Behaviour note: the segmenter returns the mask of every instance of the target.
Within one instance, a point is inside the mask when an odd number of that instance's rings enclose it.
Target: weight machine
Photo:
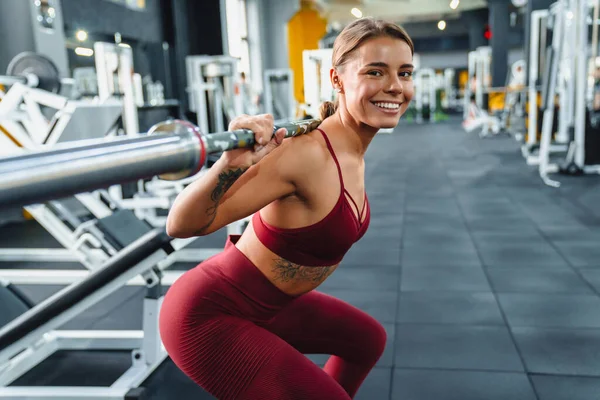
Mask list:
[[[560,33],[567,35],[573,44],[575,40],[571,23],[565,27],[565,20],[561,12],[565,12],[563,4],[555,3],[547,10],[537,10],[532,12],[531,17],[528,94],[527,137],[521,148],[521,152],[528,165],[539,166],[543,157],[540,153],[540,132],[543,130],[539,127],[540,109],[543,113],[548,107],[552,107],[551,114],[554,119],[554,95],[548,97],[550,82],[554,82],[557,78],[551,79],[551,56],[557,52],[552,48],[557,48],[560,44],[559,40],[548,43],[550,34],[554,36]],[[569,94],[574,95],[574,78],[569,71],[574,70],[566,64],[575,60],[574,54],[570,61],[566,59],[567,54],[573,52],[569,46],[563,54],[563,61],[565,68],[559,76],[561,82],[558,86],[562,94],[559,99],[560,113],[558,131],[551,143],[546,144],[543,150],[547,153],[561,153],[567,150],[569,115],[573,114],[573,106],[574,98],[569,99]],[[549,99],[551,104],[546,104]],[[550,129],[554,124],[553,120]]]
[[[463,119],[466,120],[468,118],[469,108],[472,102],[472,98],[474,95],[474,105],[480,110],[487,112],[488,106],[485,101],[485,94],[491,85],[491,46],[484,46],[468,53],[468,80],[465,89],[463,101],[464,101]]]
[[[316,50],[307,50],[303,51],[303,63],[305,110],[308,115],[315,118],[319,117],[319,110],[322,103],[326,101],[334,101],[336,98],[336,94],[330,82],[330,71],[332,67],[332,49],[320,49]]]
[[[464,89],[463,108],[463,121],[462,125],[466,132],[470,132],[481,127],[480,137],[488,136],[490,133],[495,134],[500,133],[502,128],[500,119],[493,115],[489,115],[488,96],[491,90],[491,47],[486,46],[478,48],[474,51],[469,52],[468,57],[468,78]]]
[[[457,94],[457,90],[455,85],[456,73],[453,68],[445,68],[443,74],[443,81],[444,95],[441,102],[442,109],[447,110],[455,109],[458,105]]]
[[[265,113],[273,115],[276,122],[277,121],[290,120],[295,118],[296,112],[296,102],[294,98],[293,81],[293,71],[290,69],[275,69],[273,70],[265,70],[264,75],[264,99]]]
[[[172,198],[181,190],[186,182],[175,182],[169,187],[170,191],[157,192],[157,197],[145,203],[140,203],[140,197],[131,200],[133,204],[119,198],[120,191],[115,194],[115,186],[111,186],[112,194],[105,190],[99,190],[92,193],[77,193],[75,198],[25,206],[25,210],[65,248],[58,249],[29,248],[25,249],[11,248],[0,249],[0,262],[79,262],[87,269],[81,271],[65,270],[24,270],[14,269],[0,270],[0,277],[9,278],[12,282],[34,284],[67,284],[77,280],[96,268],[115,254],[116,250],[107,240],[105,234],[97,227],[98,223],[129,206],[135,210],[138,218],[143,220],[144,213],[141,207],[146,206],[146,214],[161,200],[165,209],[170,207]],[[3,82],[12,84],[0,103],[0,124],[10,137],[0,134],[5,143],[0,150],[1,156],[54,147],[68,142],[104,138],[116,125],[123,112],[123,103],[105,91],[103,100],[83,101],[71,100],[49,91],[22,85],[17,69],[12,68],[13,76],[0,77]],[[50,60],[33,53],[17,56],[20,65],[27,65],[28,81],[42,83],[42,88],[55,89],[59,80]],[[178,261],[189,261],[198,262],[217,253],[220,249],[183,249],[193,240],[185,240],[176,242],[183,251],[177,252]],[[234,224],[229,228],[230,234],[240,233],[241,224]],[[177,275],[167,277],[167,282],[173,282]],[[83,211],[87,214],[85,219],[77,214]],[[101,86],[109,84],[107,78]],[[45,116],[54,111],[49,119]],[[44,79],[39,78],[36,73],[40,74]],[[106,46],[111,50],[115,46]],[[92,219],[86,219],[88,213]]]
[[[243,106],[239,72],[238,67],[239,59],[228,56],[187,56],[186,65],[190,110],[197,114],[197,124],[203,132],[224,131],[227,124],[237,116],[243,114]]]
[[[108,100],[103,103],[96,101],[73,101],[44,89],[57,90],[60,82],[55,68],[50,61],[42,56],[32,53],[18,55],[19,64],[28,65],[29,81],[40,82],[43,89],[26,86],[19,79],[15,79],[0,103],[0,124],[5,132],[1,135],[6,141],[0,149],[0,156],[22,153],[28,150],[37,150],[51,147],[59,143],[103,137],[110,128],[114,126],[120,115],[120,103]],[[99,247],[101,239],[93,242],[95,247],[88,241],[89,235],[84,230],[75,234],[68,228],[69,224],[81,220],[58,201],[51,204],[29,206],[24,209],[63,245],[65,249],[0,249],[0,261],[6,262],[19,261],[78,261],[89,267],[94,262],[101,262],[95,249]],[[88,196],[82,193],[79,197],[83,203],[88,201]],[[13,76],[2,76],[0,80],[5,82],[10,81]],[[103,206],[90,208],[102,214]],[[97,122],[90,125],[92,119]],[[36,77],[38,73],[44,78]],[[9,72],[16,72],[9,68]],[[21,271],[24,275],[28,271]]]
[[[509,69],[505,90],[504,108],[501,115],[500,120],[501,127],[507,132],[514,134],[517,139],[520,140],[525,129],[526,89],[526,60],[518,60],[513,63]]]
[[[428,110],[429,122],[434,123],[438,120],[436,119],[437,105],[437,91],[438,87],[436,74],[434,70],[429,68],[423,68],[415,71],[414,76],[415,96],[416,122],[419,124],[423,123],[424,119],[424,111]]]
[[[132,48],[125,44],[119,44],[96,42],[94,44],[95,64],[98,83],[97,87],[100,100],[104,101],[111,98],[116,98],[122,101],[123,112],[122,113],[124,131],[126,135],[135,135],[139,133],[139,124],[136,100],[134,92],[134,86],[133,71],[134,69]]]
[[[66,287],[35,306],[14,292],[5,293],[1,296],[11,300],[3,305],[25,311],[0,328],[0,399],[73,399],[115,399],[123,400],[142,395],[142,384],[167,357],[159,335],[158,318],[163,298],[161,283],[161,268],[164,263],[170,264],[169,259],[175,252],[170,239],[160,230],[148,229],[142,235],[127,240],[115,256],[83,279]],[[16,386],[14,382],[58,351],[74,351],[78,350],[94,351],[118,350],[131,352],[131,367],[109,386]],[[63,325],[90,307],[106,298],[135,277],[141,277],[147,289],[144,300],[142,330],[57,330]],[[5,284],[0,286],[0,294],[6,291]],[[120,229],[119,235],[123,240],[123,233]]]
[[[599,3],[586,0],[560,0],[551,7],[549,16],[553,16],[553,37],[546,61],[546,80],[542,89],[542,106],[543,112],[539,156],[539,175],[546,184],[553,187],[559,187],[560,183],[549,178],[549,174],[558,173],[577,175],[588,173],[600,174],[600,105],[594,105],[594,97],[598,90],[597,79],[600,66],[598,62],[598,27]],[[556,97],[558,99],[559,111],[557,139],[566,136],[567,150],[563,160],[556,162],[551,160]]]

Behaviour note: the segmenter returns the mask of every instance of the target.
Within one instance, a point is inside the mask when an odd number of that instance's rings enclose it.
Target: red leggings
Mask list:
[[[208,392],[220,400],[310,400],[314,399],[339,400],[352,398],[383,352],[387,335],[381,324],[364,312],[333,297],[314,291],[298,297],[289,296],[278,289],[236,248],[230,238],[223,252],[205,261],[179,278],[166,294],[160,315],[161,338],[173,362],[188,376]],[[323,370],[302,354],[332,354]]]

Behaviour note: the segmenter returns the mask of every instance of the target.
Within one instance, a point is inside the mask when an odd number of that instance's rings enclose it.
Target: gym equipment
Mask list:
[[[532,12],[531,19],[529,70],[528,92],[527,137],[525,142],[521,147],[521,152],[528,165],[540,165],[541,160],[539,138],[541,129],[538,124],[540,111],[543,113],[547,106],[548,92],[550,83],[551,59],[555,52],[552,48],[558,46],[558,41],[548,43],[549,35],[559,29],[563,29],[563,16],[556,13],[563,8],[556,3],[547,10],[537,10]],[[559,73],[561,83],[558,86],[562,94],[560,98],[560,115],[558,131],[553,142],[545,146],[544,150],[553,153],[565,152],[567,148],[566,143],[568,139],[568,115],[573,113],[574,98],[568,99],[569,93],[574,96],[574,80],[571,73]],[[574,42],[573,30],[570,23],[565,34]],[[552,118],[554,118],[554,99],[552,95]],[[574,62],[574,54],[571,60],[566,62]]]
[[[0,315],[0,328],[2,327],[22,314],[32,307],[33,307],[33,303],[14,285],[7,281],[0,279],[0,303],[3,311]]]
[[[436,122],[437,101],[436,91],[437,93],[436,75],[435,70],[428,68],[422,68],[414,72],[415,99],[416,117],[416,122],[419,124],[423,123],[424,117],[424,111],[427,110],[429,115],[429,122],[434,123]]]
[[[95,63],[98,85],[98,93],[100,101],[104,101],[113,98],[119,98],[122,102],[123,127],[126,135],[136,135],[139,131],[139,124],[136,101],[134,93],[133,70],[133,53],[130,46],[123,44],[119,44],[96,42],[94,46]]]
[[[0,148],[0,156],[19,154],[38,149],[50,148],[58,143],[91,139],[104,137],[117,122],[121,114],[121,103],[114,100],[108,100],[101,104],[95,101],[81,101],[69,100],[64,97],[17,83],[11,87],[0,103],[0,123],[4,130],[0,137],[9,138]],[[89,237],[90,233],[84,225],[73,215],[68,208],[56,203],[56,207],[51,204],[45,204],[28,206],[24,209],[65,248],[59,249],[32,249],[4,248],[0,249],[0,262],[79,261],[89,269],[106,259],[103,251],[98,252],[100,236],[95,241]],[[106,205],[95,200],[88,194],[78,194],[77,200],[99,219],[107,215],[111,212]],[[19,214],[11,218],[19,220],[23,217]],[[45,117],[53,111],[51,118]]]
[[[326,101],[334,101],[337,96],[330,82],[330,77],[329,72],[332,67],[332,49],[320,49],[318,50],[307,50],[303,51],[303,65],[304,97],[305,101],[303,106],[307,114],[314,118],[319,117],[319,109],[322,103]]]
[[[480,110],[487,111],[488,107],[486,103],[484,93],[490,88],[491,80],[491,47],[484,46],[468,53],[468,80],[465,88],[463,101],[464,101],[463,119],[467,120],[469,112],[469,108],[472,101],[471,97],[475,94],[475,104]]]
[[[61,81],[58,69],[50,59],[40,54],[29,52],[23,52],[14,57],[7,66],[6,76],[0,76],[0,84],[8,86],[12,86],[16,83],[21,83],[32,88],[36,88],[53,93],[59,93],[61,86]]]
[[[526,83],[526,60],[518,60],[513,63],[509,69],[504,94],[504,108],[500,118],[500,122],[502,129],[513,134],[517,137],[521,138],[525,128],[525,115],[526,93],[525,85]]]
[[[0,47],[0,74],[7,70],[8,63],[20,53],[29,52],[44,56],[49,59],[59,72],[59,76],[65,78],[70,76],[67,45],[64,28],[65,24],[63,18],[61,0],[33,0],[29,1],[15,0],[1,0],[0,5],[0,14],[3,18],[0,24],[0,37],[5,38]]]
[[[597,90],[596,84],[597,66],[597,45],[598,21],[592,18],[592,14],[598,15],[598,2],[591,3],[585,0],[560,0],[551,6],[548,17],[553,30],[552,43],[547,52],[542,97],[543,117],[539,153],[539,175],[546,184],[553,187],[559,187],[560,183],[549,178],[549,174],[557,172],[574,175],[589,173],[600,173],[600,141],[600,130],[596,123],[597,110],[594,106],[594,94]],[[560,108],[558,122],[558,132],[555,138],[565,140],[560,136],[566,136],[567,147],[566,154],[562,162],[551,162],[551,156],[554,136],[553,127],[555,123],[555,104],[557,97]],[[535,100],[530,98],[530,107]],[[589,25],[592,25],[591,38]]]
[[[22,155],[0,159],[0,206],[4,207],[25,205],[64,197],[124,182],[147,178],[158,175],[167,180],[178,180],[197,173],[203,166],[208,154],[239,148],[247,148],[254,145],[254,134],[249,130],[243,129],[205,135],[201,134],[199,128],[186,121],[174,120],[157,124],[145,135],[133,138],[117,138],[86,141],[82,143],[56,145],[52,150],[32,152]],[[276,125],[274,129],[287,128],[286,137],[296,136],[314,130],[320,124],[320,120],[305,120]]]
[[[457,97],[457,90],[455,85],[456,75],[456,71],[452,68],[446,68],[443,72],[443,83],[444,95],[441,101],[441,105],[443,110],[451,110],[456,109],[459,104]]]
[[[264,99],[265,113],[270,114],[274,116],[275,122],[294,119],[295,115],[295,104],[293,84],[293,73],[291,69],[275,69],[264,71]]]
[[[230,56],[187,56],[186,61],[186,67],[190,110],[197,114],[197,124],[202,132],[224,132],[226,124],[237,116],[243,114],[241,91],[241,86],[239,82],[238,59]]]
[[[125,399],[142,393],[140,386],[168,356],[163,348],[158,331],[158,315],[162,303],[161,274],[157,267],[175,251],[170,245],[171,240],[163,230],[154,229],[136,238],[118,238],[126,244],[111,260],[82,280],[63,289],[21,314],[0,329],[0,398],[13,399]],[[54,353],[62,350],[131,350],[132,366],[109,387],[46,387],[8,386]],[[63,331],[55,330],[83,311],[109,296],[131,279],[143,273],[147,288],[144,304],[143,329],[135,331]]]

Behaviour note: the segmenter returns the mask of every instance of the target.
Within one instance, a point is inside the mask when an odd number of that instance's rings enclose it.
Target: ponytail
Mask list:
[[[330,101],[326,101],[322,103],[319,110],[320,114],[320,120],[323,121],[335,113],[338,107],[338,101],[337,99],[334,103]]]

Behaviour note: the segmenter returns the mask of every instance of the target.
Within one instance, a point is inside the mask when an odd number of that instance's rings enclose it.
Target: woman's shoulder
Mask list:
[[[284,140],[280,147],[288,154],[285,155],[298,157],[307,162],[313,163],[326,162],[329,153],[321,133],[317,130],[314,130],[305,134],[297,136]]]

